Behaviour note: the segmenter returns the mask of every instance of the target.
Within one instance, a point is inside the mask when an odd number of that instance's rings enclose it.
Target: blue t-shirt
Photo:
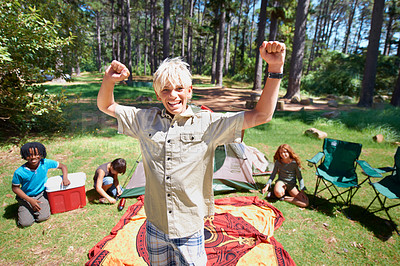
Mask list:
[[[38,167],[34,171],[25,166],[25,164],[19,167],[14,173],[12,181],[13,185],[21,186],[22,191],[28,196],[33,197],[31,196],[36,196],[45,190],[45,184],[47,181],[47,174],[48,170],[53,168],[57,168],[59,164],[58,162],[50,159],[41,159]]]

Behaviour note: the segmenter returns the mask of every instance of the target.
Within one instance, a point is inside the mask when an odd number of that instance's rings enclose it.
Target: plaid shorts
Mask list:
[[[207,259],[204,242],[204,230],[201,230],[188,237],[172,239],[166,234],[165,234],[148,221],[146,221],[146,239],[148,255],[149,255],[150,265],[166,265],[170,266],[175,265],[206,265]]]

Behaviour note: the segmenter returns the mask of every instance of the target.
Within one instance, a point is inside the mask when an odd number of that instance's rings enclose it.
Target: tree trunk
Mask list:
[[[193,53],[192,45],[193,35],[192,24],[192,20],[194,9],[194,1],[192,0],[190,0],[189,15],[188,31],[187,48],[187,63],[192,67],[193,62],[193,58],[192,51]]]
[[[278,15],[275,9],[279,7],[279,1],[274,1],[273,6],[274,9],[273,9],[271,13],[270,26],[269,41],[275,41],[278,29]]]
[[[328,0],[323,0],[321,4],[320,11],[320,16],[321,16],[318,26],[317,24],[318,30],[318,34],[316,40],[316,44],[314,54],[314,58],[317,57],[319,57],[319,50],[325,47],[323,45],[325,37],[326,25],[328,8],[329,4]]]
[[[101,65],[101,39],[100,22],[100,12],[98,11],[96,11],[96,28],[97,46],[97,61],[96,59],[97,67],[99,72],[102,72]]]
[[[171,52],[170,53],[171,57],[174,57],[175,46],[176,42],[176,33],[177,23],[173,23],[174,27],[173,26],[172,39],[172,44],[170,48],[171,48]],[[175,15],[175,19],[174,17],[173,21],[177,21],[177,15]]]
[[[164,0],[164,11],[163,30],[163,59],[167,58],[169,56],[170,52],[170,0]]]
[[[182,37],[181,52],[181,56],[184,57],[185,55],[185,23],[186,25],[185,16],[185,0],[182,0]]]
[[[246,43],[247,26],[248,18],[249,9],[248,5],[246,9],[245,7],[245,12],[243,25],[242,32],[242,43],[240,46],[240,64],[243,65],[244,63],[244,58]]]
[[[134,34],[134,43],[136,44],[135,49],[136,53],[135,68],[137,73],[140,74],[139,68],[142,60],[142,47],[141,47],[138,34]],[[140,27],[142,26],[142,22],[143,18],[140,18],[138,22],[137,24],[136,22],[136,32],[140,32]],[[145,20],[148,18],[146,17],[143,19]],[[137,12],[136,14],[138,14]]]
[[[227,75],[229,70],[230,58],[230,43],[231,27],[231,23],[230,21],[227,25],[227,29],[226,46],[225,63],[225,67],[224,71],[225,75]]]
[[[396,12],[395,13],[396,8],[396,4],[395,0],[392,0],[392,5],[389,9],[389,19],[387,25],[385,42],[383,55],[389,55],[390,53],[391,43],[392,35],[393,17],[395,16]]]
[[[315,24],[315,28],[314,35],[311,47],[311,49],[308,61],[308,65],[306,74],[307,74],[313,69],[312,64],[313,61],[315,56],[316,48],[318,44],[318,40],[317,40],[319,32],[319,28],[321,17],[321,12],[319,12],[319,14],[317,17],[316,23]]]
[[[217,57],[216,78],[216,85],[218,86],[222,86],[223,73],[223,69],[224,63],[223,65],[224,59],[224,43],[225,37],[224,39],[225,31],[225,19],[226,15],[225,6],[223,2],[221,5],[220,23],[219,26],[219,37],[218,42]]]
[[[144,75],[147,75],[147,67],[148,59],[149,47],[148,42],[144,42],[144,57],[143,61],[144,69]],[[145,9],[145,19],[144,32],[144,36],[145,40],[148,39],[148,34],[147,23],[149,15],[149,10],[148,5],[146,0]]]
[[[125,44],[125,31],[126,33],[125,24],[125,9],[124,0],[120,0],[121,9],[120,10],[120,15],[119,13],[121,20],[120,18],[121,23],[120,25],[121,29],[120,44],[120,59],[122,63],[126,64],[126,60],[125,55],[126,51]]]
[[[295,33],[294,32],[293,49],[291,57],[288,88],[287,92],[284,98],[291,98],[296,95],[299,96],[300,94],[300,86],[302,74],[302,70],[303,64],[305,43],[306,29],[307,16],[309,7],[310,0],[299,0],[296,12]]]
[[[354,0],[352,8],[351,8],[348,20],[347,26],[344,43],[343,52],[345,54],[349,53],[348,52],[348,47],[350,36],[352,24],[355,12],[358,5],[358,0]]]
[[[256,57],[255,72],[253,88],[251,88],[255,91],[260,91],[262,90],[261,86],[262,76],[262,67],[263,61],[260,54],[258,49],[261,45],[263,43],[265,34],[266,18],[266,11],[268,0],[262,0],[261,5],[259,18],[257,34],[257,40]]]
[[[274,8],[271,13],[270,26],[270,31],[268,40],[271,41],[275,41],[278,29],[278,15],[276,11],[276,8],[279,7],[279,2],[274,0],[273,7]],[[265,83],[268,75],[268,68],[265,68],[265,72],[264,76],[263,83]]]
[[[357,36],[356,44],[355,48],[354,53],[359,52],[357,51],[361,49],[360,46],[362,34],[362,29],[364,25],[365,16],[366,16],[364,9],[361,13],[359,21],[360,22],[359,25]]]
[[[78,61],[77,59],[76,66],[76,76],[80,76],[81,75],[81,71],[79,62],[81,59],[80,57]]]
[[[357,105],[361,107],[371,107],[373,102],[374,89],[377,69],[377,63],[379,51],[379,44],[383,19],[383,12],[384,8],[385,0],[374,0],[374,4],[373,8],[370,32],[365,65],[361,91],[360,92],[360,99]]]
[[[240,24],[242,13],[243,0],[241,0],[239,12],[238,21],[236,28],[235,42],[234,47],[234,54],[232,62],[231,70],[231,74],[232,76],[235,75],[235,70],[237,54],[238,47],[239,35]]]
[[[212,50],[212,60],[211,77],[211,84],[215,84],[216,76],[216,51],[217,37],[218,35],[216,29],[214,33],[214,34]]]
[[[399,68],[399,73],[395,88],[391,99],[391,105],[392,105],[396,107],[400,107],[400,70]]]
[[[130,0],[126,0],[126,25],[127,43],[127,65],[130,72],[131,73],[129,77],[128,78],[129,81],[132,81],[132,56],[131,37],[131,33],[130,27],[131,29],[130,14]]]
[[[255,32],[255,8],[256,2],[258,2],[257,0],[253,0],[252,18],[251,29],[249,39],[249,51],[248,53],[249,57],[252,57],[253,49],[252,45],[254,30]]]
[[[156,69],[155,55],[154,53],[155,51],[155,10],[156,0],[150,0],[150,11],[149,9],[150,15],[150,47],[149,56],[151,73],[154,73]]]
[[[115,1],[113,0],[111,0],[111,31],[112,49],[112,58],[113,60],[117,59],[116,55],[115,44],[115,30],[114,13],[115,13],[114,9],[114,5]]]

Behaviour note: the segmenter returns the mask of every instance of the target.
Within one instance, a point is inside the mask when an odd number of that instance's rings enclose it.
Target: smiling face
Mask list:
[[[192,86],[185,88],[181,85],[173,85],[169,83],[168,85],[161,89],[160,93],[156,93],[157,99],[161,101],[169,114],[173,116],[185,112],[187,108],[187,104],[192,95]]]
[[[187,63],[183,62],[181,58],[171,58],[173,59],[166,58],[154,74],[153,79],[153,86],[158,99],[162,102],[168,113],[173,116],[185,112],[187,108],[187,104],[192,95],[192,85],[191,74],[189,70],[189,66]]]
[[[283,148],[281,148],[279,152],[280,154],[281,159],[282,161],[287,163],[288,162],[291,160],[290,155],[290,154],[287,149]]]
[[[33,149],[34,148],[30,148],[29,151],[30,155],[26,157],[27,162],[26,166],[32,170],[37,169],[37,168],[39,164],[41,159],[41,155],[39,153],[37,148]]]

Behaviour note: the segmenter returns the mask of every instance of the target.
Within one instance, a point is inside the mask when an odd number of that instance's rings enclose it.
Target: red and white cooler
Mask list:
[[[62,176],[56,176],[48,178],[48,180],[45,185],[52,214],[64,212],[84,207],[86,204],[85,183],[86,179],[86,174],[82,172],[76,173],[68,173],[68,178],[71,183],[67,186],[62,185]]]

